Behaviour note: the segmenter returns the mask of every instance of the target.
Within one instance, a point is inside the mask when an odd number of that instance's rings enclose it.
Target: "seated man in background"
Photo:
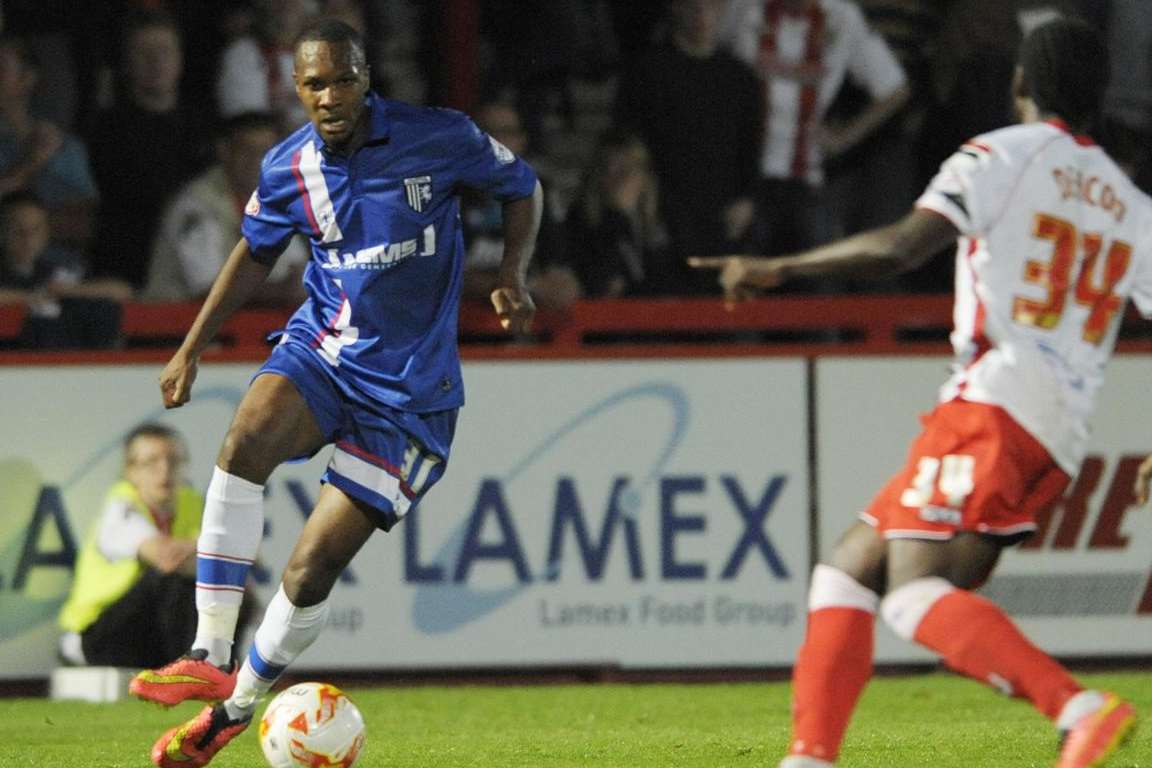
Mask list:
[[[31,113],[31,99],[38,80],[39,68],[24,40],[8,35],[0,38],[0,195],[30,188],[35,192],[49,212],[54,238],[85,248],[90,238],[97,199],[97,189],[90,170],[87,149],[80,140],[48,121],[38,119]]]
[[[141,297],[144,301],[183,301],[203,299],[239,237],[243,208],[258,184],[262,157],[279,139],[277,119],[268,112],[246,112],[224,121],[215,147],[217,162],[178,193],[163,215],[153,246],[148,278]],[[304,298],[302,273],[309,254],[302,240],[294,239],[274,267],[268,279],[252,298],[255,303],[296,307]]]
[[[185,60],[181,29],[172,17],[160,11],[141,11],[128,17],[122,25],[119,72],[114,80],[117,87],[116,101],[90,118],[86,136],[92,171],[101,196],[91,256],[92,268],[97,275],[119,277],[140,290],[147,277],[151,247],[164,207],[182,186],[211,164],[210,123],[203,109],[185,100],[180,88]]]
[[[497,287],[504,245],[502,204],[498,200],[476,193],[466,192],[461,198],[461,215],[466,252],[462,293],[463,299],[488,303],[492,291]],[[573,271],[565,262],[565,256],[552,207],[546,200],[537,241],[537,257],[529,275],[529,289],[537,307],[547,310],[563,310],[582,295],[580,283]],[[512,104],[499,101],[489,101],[475,111],[475,124],[516,156],[523,156],[527,149],[527,134],[519,113]],[[541,177],[541,184],[548,193],[548,180]]]
[[[52,242],[48,210],[34,192],[18,191],[0,198],[0,307],[8,303],[27,307],[27,316],[20,340],[21,345],[35,348],[56,347],[98,347],[111,345],[119,333],[119,302],[130,299],[133,291],[125,282],[113,279],[85,280],[86,267],[79,253]]]
[[[628,128],[609,128],[601,137],[588,169],[565,218],[565,238],[583,289],[590,298],[613,298],[643,296],[668,296],[694,292],[679,278],[685,267],[670,249],[667,228],[659,210],[657,182],[651,171],[650,155],[641,137]]]
[[[638,133],[651,152],[651,172],[657,181],[661,215],[667,227],[671,250],[676,257],[662,267],[679,294],[715,293],[716,284],[707,275],[687,269],[680,255],[728,253],[750,242],[754,231],[756,184],[764,127],[764,89],[754,70],[719,47],[719,23],[726,7],[726,0],[676,0],[665,5],[666,33],[632,60],[623,71],[616,104],[616,121]]]
[[[78,557],[71,594],[62,609],[57,623],[65,633],[61,638],[60,655],[68,663],[141,668],[159,664],[187,647],[195,634],[197,617],[195,602],[196,541],[199,533],[203,497],[182,479],[187,453],[181,436],[169,426],[148,422],[133,429],[125,439],[123,477],[109,490],[103,508]]]

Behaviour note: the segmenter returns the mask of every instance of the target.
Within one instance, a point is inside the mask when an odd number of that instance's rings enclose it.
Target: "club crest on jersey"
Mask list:
[[[419,213],[423,212],[426,205],[432,201],[432,181],[430,176],[422,176],[404,179],[407,202],[412,209]]]

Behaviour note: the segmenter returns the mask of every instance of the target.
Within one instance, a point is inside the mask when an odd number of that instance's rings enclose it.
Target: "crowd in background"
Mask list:
[[[374,88],[383,94],[464,110],[493,137],[535,163],[549,198],[530,283],[539,305],[560,310],[579,298],[716,294],[714,276],[686,269],[686,256],[741,252],[783,254],[892,221],[907,210],[940,163],[965,139],[1013,122],[1010,87],[1019,39],[1031,28],[1059,14],[1081,16],[1106,32],[1118,78],[1105,96],[1108,119],[1094,134],[1146,190],[1152,180],[1152,18],[1141,0],[366,0],[112,0],[93,4],[58,0],[1,0],[0,13],[0,302],[25,304],[28,320],[20,343],[27,346],[101,346],[115,343],[120,301],[187,301],[202,298],[239,235],[240,214],[257,181],[262,153],[305,120],[292,86],[291,41],[313,15],[336,15],[364,32]],[[500,206],[487,200],[466,198],[462,210],[468,250],[465,298],[485,299],[500,259]],[[258,301],[287,307],[300,301],[308,247],[301,241],[285,252]],[[610,95],[603,121],[573,168],[570,134],[555,131],[587,123],[579,86],[588,82]],[[880,286],[883,291],[946,291],[951,283],[951,259],[942,258]],[[401,35],[418,41],[411,66],[397,64],[389,43]],[[861,290],[849,282],[824,282],[789,289],[830,292]]]

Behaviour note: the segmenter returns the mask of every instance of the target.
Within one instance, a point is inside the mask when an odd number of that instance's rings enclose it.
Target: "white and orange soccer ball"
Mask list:
[[[309,682],[291,686],[280,693],[269,703],[259,724],[259,739],[265,757],[271,768],[351,768],[356,762],[365,741],[365,725],[361,713],[342,691],[332,684]]]

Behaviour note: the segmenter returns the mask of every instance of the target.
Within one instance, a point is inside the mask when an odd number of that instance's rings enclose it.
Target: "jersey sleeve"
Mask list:
[[[252,194],[245,208],[241,226],[242,234],[249,246],[253,259],[264,264],[272,264],[279,258],[296,232],[296,226],[287,209],[291,198],[278,188],[283,186],[271,182],[266,171],[261,174],[259,186]]]
[[[158,535],[159,531],[149,516],[125,499],[113,498],[107,501],[101,515],[97,540],[97,547],[106,559],[113,562],[136,557],[140,546],[145,541]]]
[[[856,6],[849,6],[850,26],[855,30],[855,44],[848,62],[848,70],[852,81],[865,88],[873,98],[878,100],[886,98],[907,84],[907,76],[897,57],[884,39],[869,26],[862,12]]]
[[[967,236],[980,236],[986,232],[1002,210],[1014,187],[1018,173],[1006,159],[1002,151],[978,139],[966,143],[942,164],[941,168],[916,203],[917,208],[931,210],[942,215],[954,224],[960,233]]]
[[[464,117],[458,129],[460,152],[457,162],[457,183],[462,186],[484,192],[504,202],[531,196],[537,183],[537,175],[531,166],[498,141],[479,129],[470,119]]]

